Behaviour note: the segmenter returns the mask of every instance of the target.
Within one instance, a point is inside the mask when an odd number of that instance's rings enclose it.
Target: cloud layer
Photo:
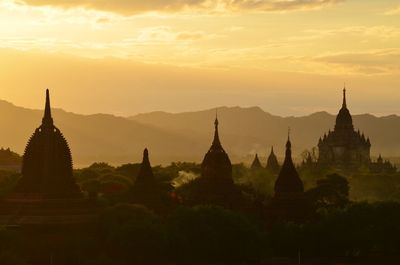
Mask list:
[[[364,51],[366,52],[341,53],[326,55],[318,56],[314,60],[322,63],[330,64],[336,66],[341,66],[348,70],[353,72],[371,75],[372,74],[386,74],[395,73],[400,70],[400,49],[386,49],[386,50]]]
[[[345,0],[167,0],[111,0],[25,0],[20,1],[33,6],[51,6],[67,8],[81,7],[98,10],[117,13],[124,15],[132,15],[140,13],[153,12],[174,12],[189,9],[222,10],[237,11],[245,10],[254,11],[283,12],[287,11],[302,10],[317,9],[343,1]]]

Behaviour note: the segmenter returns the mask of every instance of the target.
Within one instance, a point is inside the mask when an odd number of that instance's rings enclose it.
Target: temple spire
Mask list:
[[[154,183],[154,177],[149,159],[149,153],[147,148],[145,148],[143,152],[143,158],[137,177],[135,183],[136,188],[139,184],[140,187],[143,187],[140,185],[148,185],[149,183],[152,184]]]
[[[148,150],[149,149],[145,148],[143,154],[142,166],[143,165],[150,165],[149,158]]]
[[[298,173],[295,167],[292,159],[291,144],[290,137],[290,133],[288,133],[288,140],[286,144],[286,153],[284,162],[282,166],[277,180],[275,184],[275,193],[299,192],[303,192],[304,190],[303,184],[299,177]]]
[[[46,89],[46,100],[44,114],[42,121],[42,125],[53,125],[53,121],[51,113],[50,100],[49,89]]]
[[[347,108],[346,95],[346,88],[344,84],[343,95],[343,103],[342,107],[345,108]]]
[[[291,130],[289,126],[288,131],[288,137],[286,145],[286,150],[287,148],[286,152],[286,154],[288,150],[291,151],[291,147],[290,134]]]
[[[215,130],[214,137],[212,145],[212,147],[220,147],[221,145],[219,138],[218,125],[219,127],[218,114],[216,111],[216,116],[214,124],[215,126]]]

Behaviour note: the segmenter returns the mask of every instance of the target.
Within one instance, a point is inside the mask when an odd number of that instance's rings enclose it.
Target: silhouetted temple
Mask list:
[[[292,159],[291,142],[288,136],[286,147],[285,159],[276,181],[274,189],[275,193],[270,207],[269,214],[272,219],[276,219],[291,220],[295,221],[304,219],[308,213],[304,193],[304,188],[303,183],[299,176]]]
[[[45,111],[41,126],[37,128],[31,137],[26,147],[23,158],[22,169],[22,176],[16,188],[16,192],[28,195],[33,195],[42,198],[74,198],[82,196],[80,190],[73,178],[72,159],[70,149],[66,140],[58,128],[54,126],[53,120],[51,114],[49,90],[46,90],[46,98]]]
[[[6,149],[2,148],[0,150],[0,170],[4,170],[9,171],[18,172],[21,170],[22,158],[20,155],[14,152],[9,148]]]
[[[254,170],[256,170],[262,168],[261,162],[260,161],[258,157],[258,154],[256,154],[254,159],[251,165],[251,169]]]
[[[93,216],[94,209],[90,203],[84,199],[80,189],[73,178],[72,159],[70,150],[67,142],[58,128],[54,126],[53,120],[51,115],[49,91],[47,89],[46,98],[45,111],[41,126],[37,128],[27,144],[23,158],[22,172],[22,176],[13,192],[3,199],[0,204],[0,223],[4,225],[53,225],[87,223]]]
[[[167,204],[166,195],[163,191],[162,186],[156,180],[150,163],[148,149],[146,148],[143,153],[143,159],[137,176],[134,184],[132,188],[132,198],[134,203],[139,203],[144,205],[150,208],[159,210],[162,204]]]
[[[179,190],[185,204],[189,205],[208,204],[213,204],[222,206],[228,208],[237,208],[242,202],[241,192],[238,187],[234,184],[232,176],[232,166],[228,155],[224,150],[220,142],[218,130],[218,120],[217,117],[214,124],[215,126],[214,138],[210,148],[206,154],[201,165],[201,176],[186,185],[183,185]]]
[[[155,185],[156,181],[150,164],[149,157],[148,149],[146,148],[143,153],[143,158],[139,172],[134,184],[135,187],[142,188],[150,187]]]
[[[219,123],[217,117],[214,123],[215,127],[214,138],[211,146],[204,158],[201,165],[201,173],[202,171],[201,177],[206,179],[223,180],[232,181],[232,167],[231,162],[228,155],[223,148],[220,142],[218,128]]]
[[[291,145],[290,138],[288,138],[286,145],[285,159],[275,184],[274,191],[275,189],[275,197],[284,197],[288,195],[299,194],[303,193],[304,189],[303,184],[295,167],[292,158]]]
[[[346,88],[343,91],[343,104],[336,118],[336,124],[333,132],[330,131],[321,138],[320,137],[318,145],[319,151],[319,155],[318,164],[321,166],[325,166],[340,169],[357,169],[363,166],[369,166],[370,162],[370,151],[371,145],[370,140],[358,131],[354,130],[352,117],[347,107],[346,96]]]
[[[271,147],[271,151],[267,161],[266,169],[267,169],[272,173],[277,174],[279,172],[280,168],[280,166],[277,159],[276,154],[275,156],[273,147]]]
[[[384,160],[380,154],[376,161],[377,162],[372,162],[370,165],[370,171],[373,173],[389,173],[387,174],[395,173],[397,170],[396,166],[395,166],[387,160],[384,161]]]

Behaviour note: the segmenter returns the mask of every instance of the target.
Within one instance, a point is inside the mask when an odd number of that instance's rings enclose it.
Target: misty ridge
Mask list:
[[[189,161],[200,162],[212,139],[213,125],[216,109],[180,113],[154,112],[140,114],[128,117],[119,117],[108,114],[81,115],[54,108],[53,115],[58,127],[62,130],[70,145],[74,159],[75,168],[86,166],[96,161],[106,161],[112,164],[118,164],[136,162],[141,160],[141,150],[146,147],[152,151],[152,163],[157,164],[165,164],[175,161]],[[251,163],[255,153],[259,153],[260,161],[264,163],[272,145],[280,161],[284,154],[284,144],[286,140],[288,127],[292,129],[293,158],[299,163],[302,159],[301,155],[303,151],[310,150],[317,145],[319,137],[333,129],[336,114],[330,114],[323,111],[300,117],[282,117],[273,115],[257,107],[244,108],[240,107],[218,107],[221,140],[226,150],[234,163],[242,162]],[[353,115],[355,129],[365,133],[372,141],[371,155],[373,160],[381,153],[386,158],[397,164],[400,154],[400,117],[395,115],[377,117],[369,114]],[[32,131],[41,119],[42,110],[35,110],[19,107],[5,101],[0,101],[0,146],[9,147],[22,155],[26,143]]]

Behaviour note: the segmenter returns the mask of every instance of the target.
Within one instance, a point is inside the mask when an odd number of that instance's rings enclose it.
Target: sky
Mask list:
[[[371,113],[379,116],[400,113],[400,0],[137,0],[0,0],[0,98],[28,108],[42,108],[45,88],[50,88],[53,106],[77,113],[109,113],[125,116],[157,110],[172,112],[192,111],[223,106],[259,106],[270,113],[287,116],[301,116],[317,111],[337,112],[341,102],[342,90],[345,82],[348,92],[348,105],[353,113]]]

